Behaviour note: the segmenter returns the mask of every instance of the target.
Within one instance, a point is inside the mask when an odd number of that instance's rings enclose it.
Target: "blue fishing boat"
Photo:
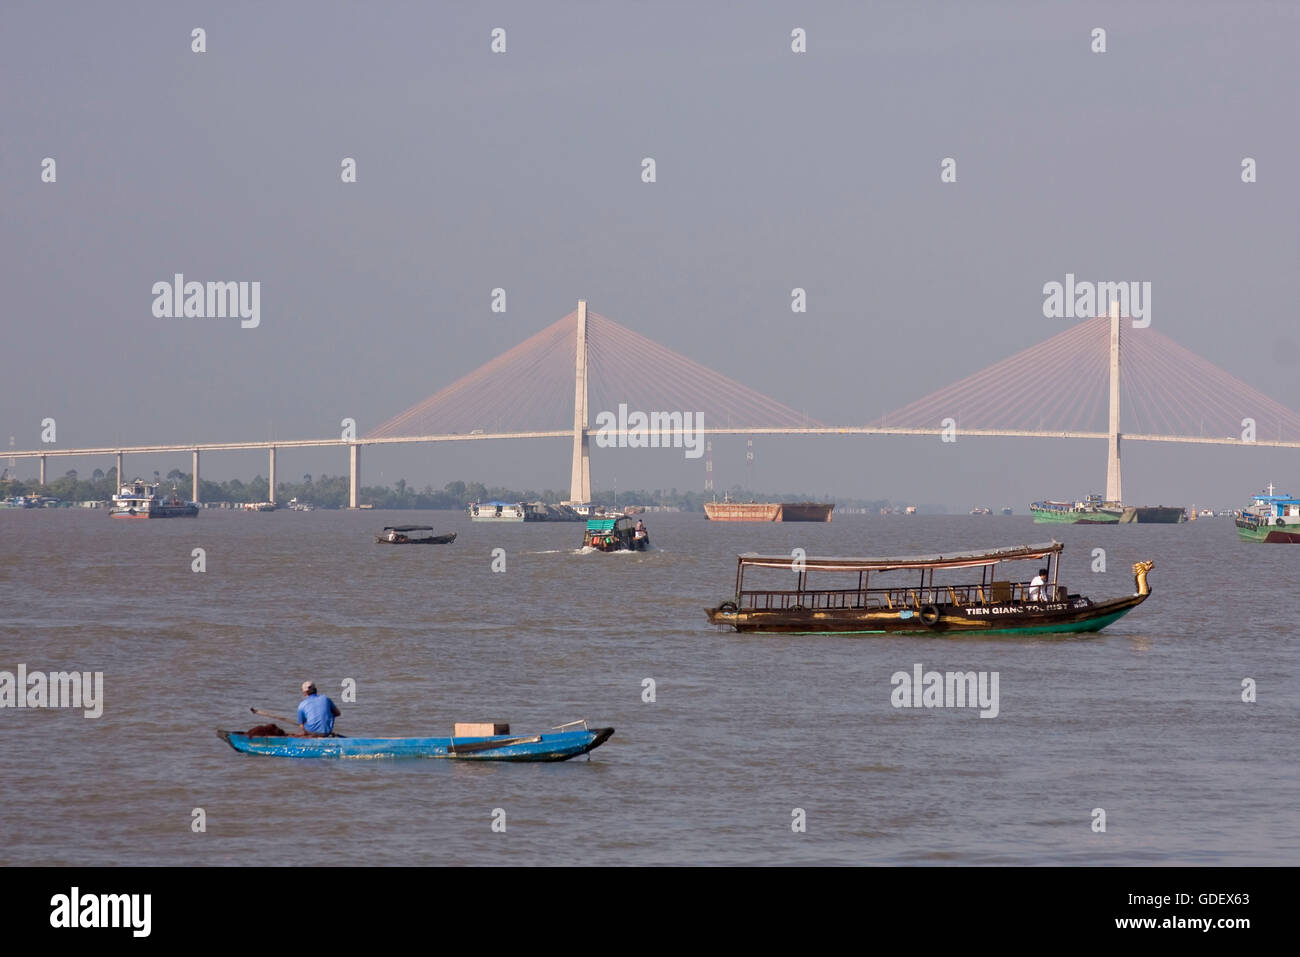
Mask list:
[[[614,728],[589,728],[585,720],[533,735],[497,735],[474,737],[373,738],[282,735],[255,735],[247,732],[218,730],[216,734],[238,751],[250,754],[298,758],[442,758],[485,761],[563,761],[588,752],[604,743],[614,732]]]

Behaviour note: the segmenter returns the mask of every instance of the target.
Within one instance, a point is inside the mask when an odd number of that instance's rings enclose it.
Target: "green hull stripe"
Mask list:
[[[1079,523],[1081,519],[1086,519],[1087,523],[1094,524],[1119,524],[1119,516],[1098,515],[1094,513],[1066,512],[1062,513],[1052,512],[1043,512],[1031,510],[1034,522],[1041,524],[1050,523],[1073,524]]]

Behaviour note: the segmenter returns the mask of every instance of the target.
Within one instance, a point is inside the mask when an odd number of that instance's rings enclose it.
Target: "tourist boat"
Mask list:
[[[246,732],[217,730],[217,734],[237,751],[258,755],[300,758],[440,758],[485,761],[563,761],[591,751],[605,742],[615,732],[613,727],[590,728],[585,720],[533,735],[502,735],[457,737],[368,738],[289,735],[256,735]]]
[[[40,507],[39,498],[19,495],[6,498],[0,501],[0,508],[11,509],[21,509],[36,508]]]
[[[1146,577],[1154,563],[1141,561],[1133,566],[1136,591],[1130,596],[1098,601],[1071,592],[1057,582],[1062,543],[1017,546],[986,551],[896,558],[799,558],[745,554],[738,556],[735,598],[707,610],[709,622],[742,632],[864,635],[887,634],[1023,634],[1098,631],[1146,600],[1150,592]],[[1048,570],[1042,585],[1013,577],[1003,567],[1007,562],[1035,561]],[[846,574],[849,587],[816,589],[808,587],[810,574]],[[759,568],[769,570],[784,582],[755,590],[745,576]],[[936,581],[935,573],[972,572],[981,571],[980,581]]]
[[[416,532],[433,531],[433,526],[385,526],[384,534],[376,536],[376,543],[393,544],[450,544],[455,541],[457,533],[453,532],[439,535],[431,535],[423,536],[411,534]]]
[[[165,499],[158,495],[159,483],[147,483],[138,479],[132,483],[122,485],[118,493],[111,498],[110,518],[150,518],[195,517],[199,511],[198,503],[181,501],[174,488]]]
[[[973,516],[988,516],[992,514],[991,508],[982,506],[978,506],[970,509],[969,514]]]
[[[644,531],[638,532],[632,519],[625,516],[588,519],[584,538],[584,546],[607,552],[626,550],[646,550],[649,546],[648,534]]]
[[[1235,523],[1241,540],[1251,542],[1282,543],[1300,543],[1300,500],[1289,495],[1276,493],[1275,487],[1270,483],[1267,490],[1255,495],[1252,504],[1237,514]]]
[[[724,496],[724,501],[702,503],[707,520],[727,522],[830,522],[834,505],[825,503],[801,502],[780,503],[732,502],[729,496]]]
[[[1003,506],[1000,513],[1004,516],[1010,516],[1014,514],[1013,508],[1009,506]]]

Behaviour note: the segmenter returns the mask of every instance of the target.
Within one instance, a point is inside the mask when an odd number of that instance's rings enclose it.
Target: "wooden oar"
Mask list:
[[[285,722],[293,726],[299,726],[299,722],[295,718],[293,719],[267,712],[254,707],[250,707],[250,711],[261,716],[272,718],[282,722]]]
[[[272,718],[291,725],[295,727],[302,727],[296,719],[292,719],[261,710],[254,707],[250,707],[250,711],[261,716]],[[342,738],[346,736],[333,731],[329,736]],[[319,735],[308,732],[306,736],[313,737],[320,737],[326,735]],[[300,734],[290,733],[289,736],[303,736]]]

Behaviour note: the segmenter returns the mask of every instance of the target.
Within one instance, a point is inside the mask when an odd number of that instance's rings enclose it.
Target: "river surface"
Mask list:
[[[647,514],[654,549],[646,553],[579,553],[580,524],[484,525],[455,512],[204,512],[193,520],[115,522],[103,510],[0,511],[0,670],[104,672],[103,716],[87,720],[79,709],[0,709],[0,864],[294,865],[315,864],[1294,864],[1300,861],[1300,648],[1295,600],[1300,547],[1239,543],[1231,519],[1208,519],[1180,526],[1034,526],[1028,517],[837,515],[830,525],[709,523],[699,514]],[[1154,559],[1151,599],[1100,634],[1068,637],[751,637],[709,627],[703,609],[733,596],[736,552],[902,555],[1047,541],[1066,542],[1061,582],[1095,599],[1132,593],[1134,560]],[[308,761],[239,755],[213,733],[260,724],[248,707],[292,714],[306,678],[341,705],[340,732],[351,735],[447,735],[456,720],[508,720],[514,732],[533,732],[581,718],[618,729],[589,759],[539,765],[434,761]],[[892,674],[924,670],[998,672],[998,716],[987,719],[974,708],[894,708]],[[460,535],[452,546],[392,547],[373,543],[384,524],[429,524]],[[1243,703],[1243,679],[1255,680],[1258,700]],[[1091,571],[1096,547],[1105,548],[1107,571]],[[193,572],[193,548],[205,549],[206,572]],[[355,681],[356,702],[343,700],[344,679]],[[496,548],[505,550],[505,572],[492,571]]]

